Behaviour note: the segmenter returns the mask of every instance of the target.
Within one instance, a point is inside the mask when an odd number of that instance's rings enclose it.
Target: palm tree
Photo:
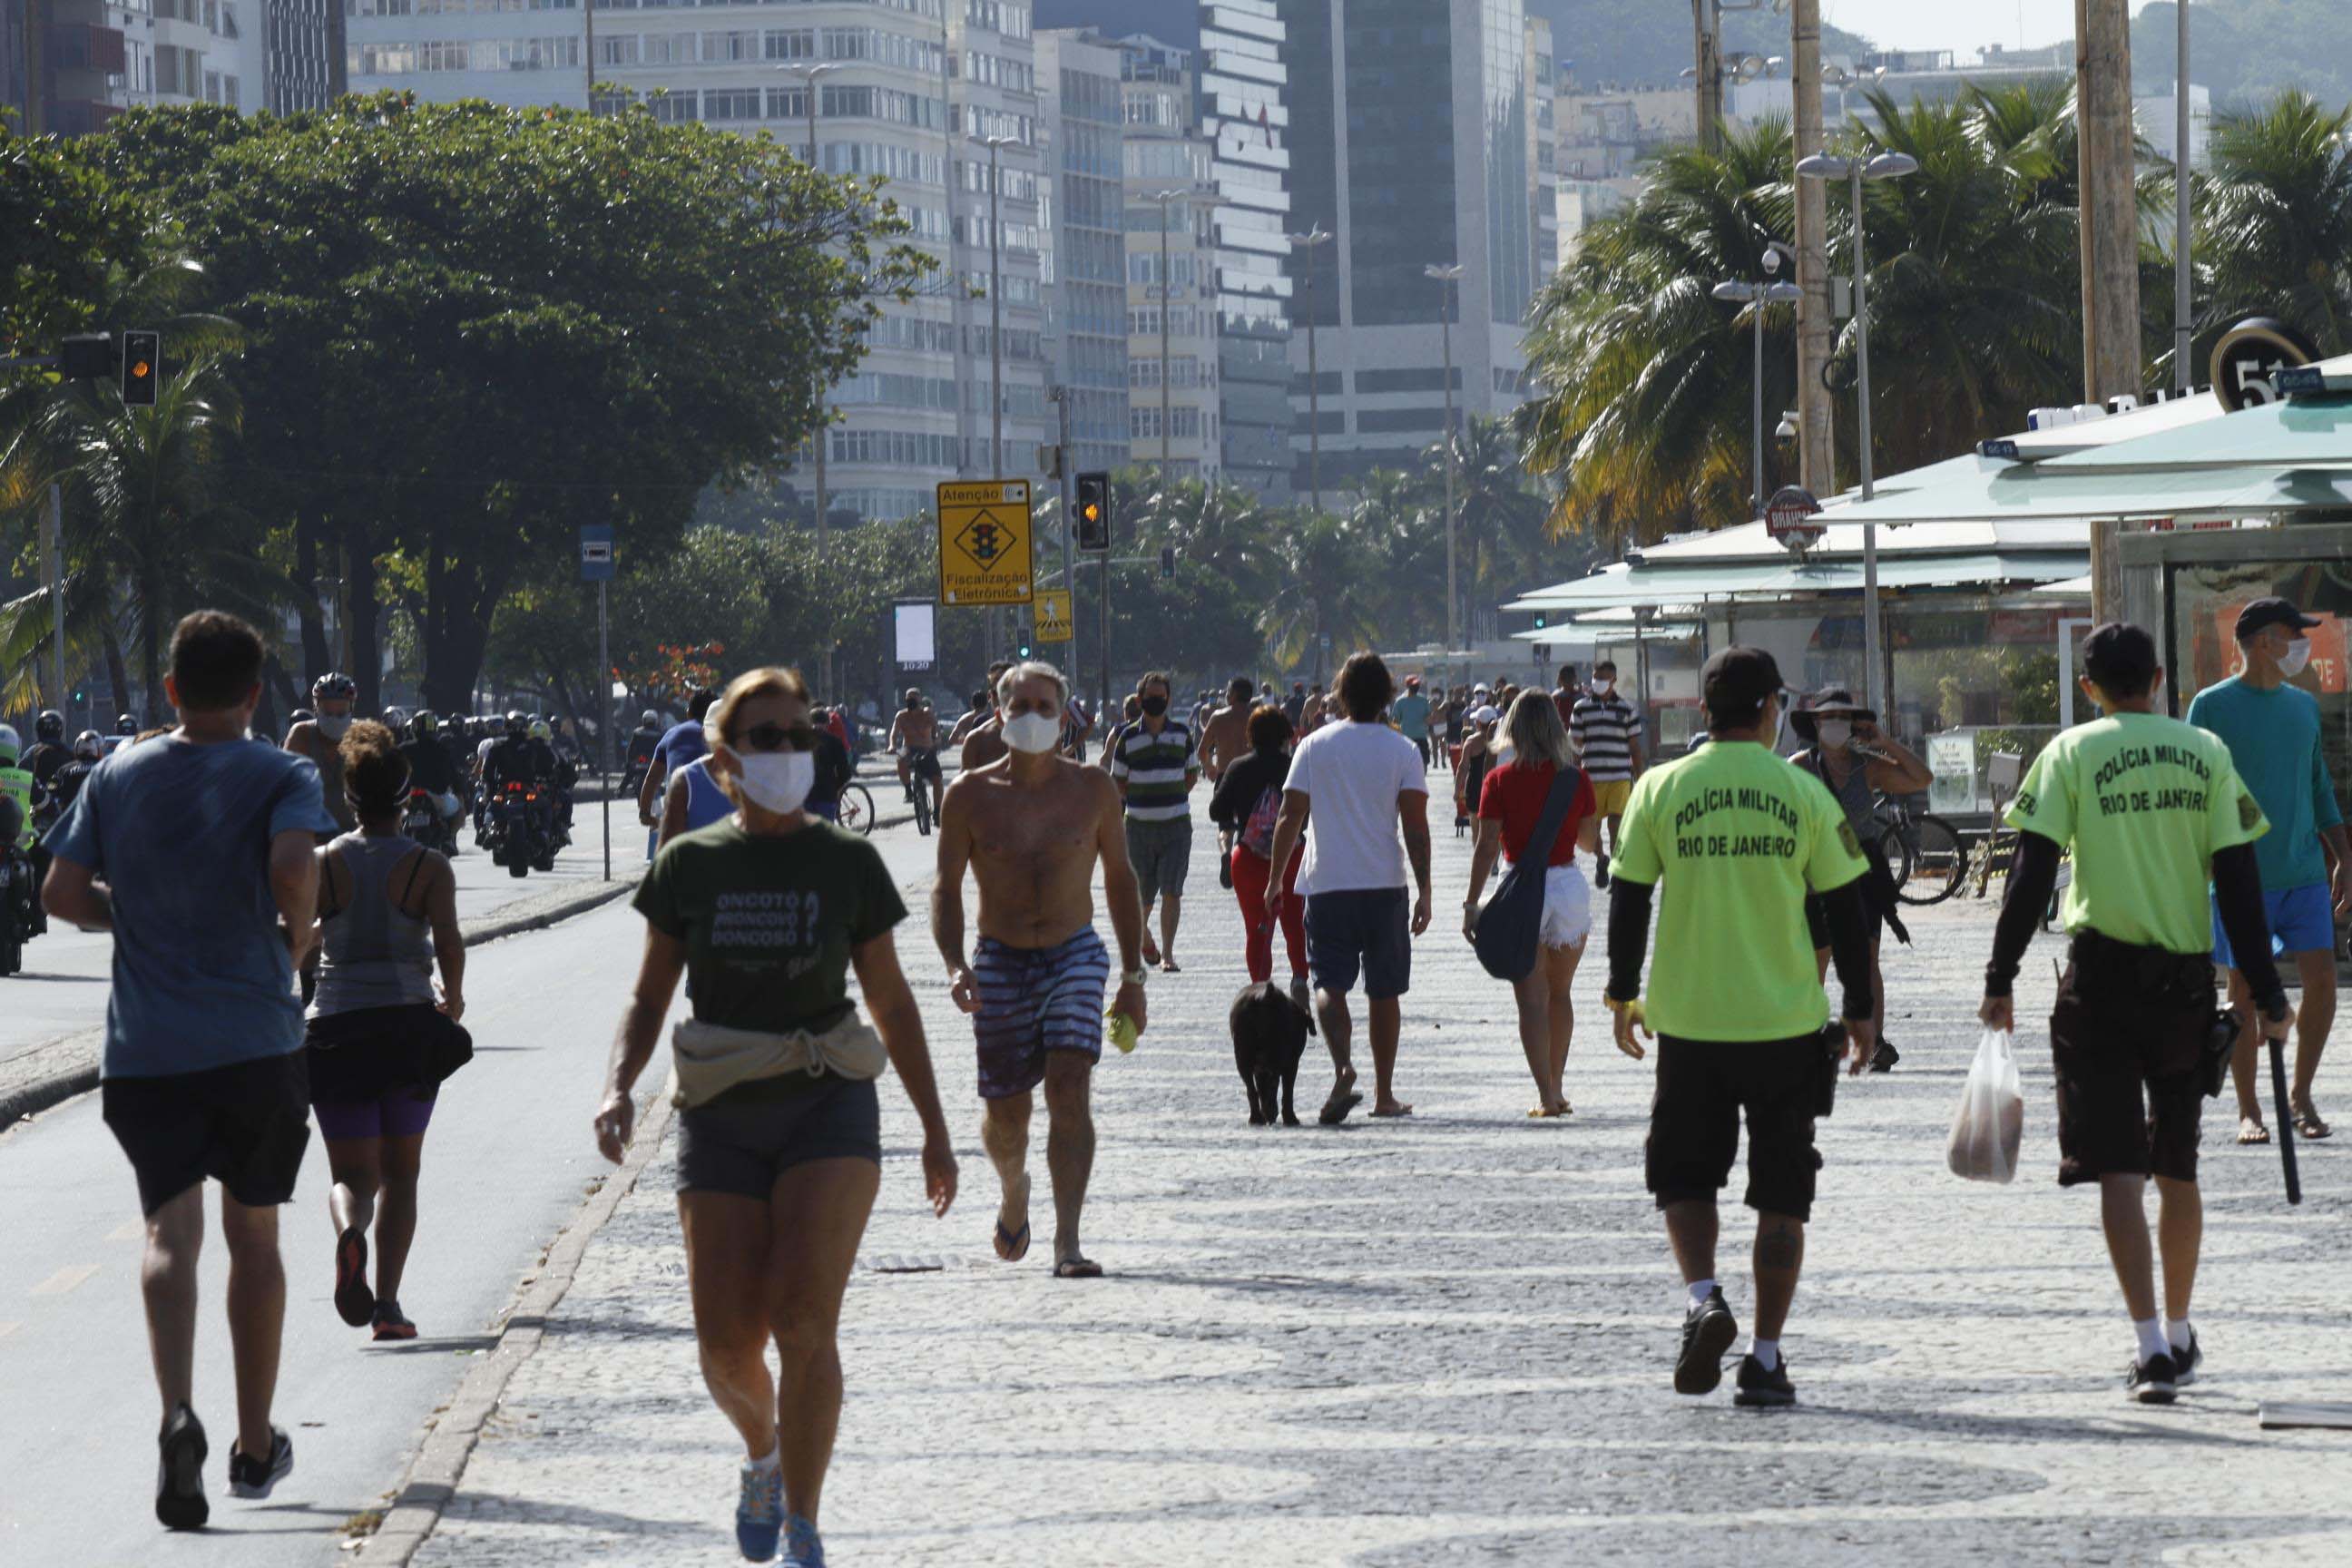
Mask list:
[[[2301,90],[2290,90],[2258,112],[2221,116],[2212,130],[2210,174],[2200,194],[2197,258],[2208,296],[2197,325],[2203,339],[2248,316],[2273,316],[2302,329],[2327,354],[2352,347],[2352,155],[2346,144],[2352,129],[2352,108],[2330,111]]]
[[[1475,418],[1454,434],[1458,576],[1472,613],[1462,621],[1465,634],[1475,635],[1475,606],[1492,605],[1524,590],[1547,573],[1544,529],[1547,502],[1530,488],[1521,468],[1516,437],[1503,420]],[[1427,455],[1432,472],[1442,473],[1444,458],[1443,442]],[[1563,574],[1555,564],[1550,574]]]
[[[1318,681],[1323,679],[1332,655],[1380,646],[1380,587],[1370,565],[1378,555],[1360,506],[1348,517],[1291,513],[1275,531],[1270,543],[1280,574],[1256,621],[1269,657],[1278,668],[1287,671],[1307,664]]]
[[[1749,318],[1710,297],[1717,281],[1758,277],[1769,238],[1792,232],[1793,205],[1787,178],[1792,146],[1784,121],[1727,132],[1718,153],[1684,147],[1664,153],[1650,168],[1650,181],[1631,205],[1589,228],[1574,258],[1541,291],[1531,318],[1528,359],[1542,393],[1527,420],[1522,458],[1527,472],[1559,479],[1549,525],[1554,536],[1582,531],[1612,547],[1738,512],[1748,484]],[[1787,365],[1786,325],[1769,334],[1767,365]]]

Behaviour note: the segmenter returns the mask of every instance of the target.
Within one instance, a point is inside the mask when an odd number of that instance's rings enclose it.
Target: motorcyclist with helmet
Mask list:
[[[649,709],[641,713],[639,725],[627,739],[625,751],[623,789],[625,794],[635,794],[642,784],[646,770],[665,731],[658,712]]]
[[[506,715],[504,737],[491,744],[483,760],[482,781],[485,798],[496,799],[511,782],[556,791],[558,839],[568,837],[569,803],[562,792],[569,785],[563,775],[571,772],[555,754],[547,739],[545,721],[533,721],[519,710]]]
[[[69,761],[57,772],[50,783],[47,811],[60,820],[77,799],[81,788],[104,754],[104,738],[96,730],[84,730],[73,741]]]
[[[125,713],[118,716],[115,721],[112,734],[105,738],[103,744],[106,753],[110,754],[128,744],[139,732],[138,721],[132,715]]]
[[[22,754],[19,764],[32,774],[37,791],[47,792],[56,773],[72,759],[65,742],[65,719],[59,711],[43,710],[36,719],[36,741]]]
[[[343,765],[339,744],[352,721],[357,692],[356,682],[348,675],[331,671],[315,680],[311,692],[316,716],[297,719],[286,736],[282,749],[310,759],[320,771],[325,807],[340,826],[339,833],[320,835],[322,844],[357,827],[343,786]]]
[[[0,921],[12,928],[6,931],[11,948],[19,940],[38,934],[44,929],[43,913],[34,890],[46,872],[46,857],[39,851],[34,826],[35,785],[32,772],[19,764],[20,739],[15,728],[0,723],[0,861],[7,864],[11,875],[0,879]]]
[[[410,788],[426,792],[436,814],[449,832],[448,853],[455,854],[455,823],[463,811],[459,774],[449,752],[441,742],[439,720],[429,710],[420,710],[408,721],[408,735],[398,747],[409,765]]]

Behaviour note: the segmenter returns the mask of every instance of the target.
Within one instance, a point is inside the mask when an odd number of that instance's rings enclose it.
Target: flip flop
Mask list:
[[[1410,1117],[1412,1113],[1412,1107],[1409,1105],[1402,1105],[1393,1110],[1384,1110],[1377,1109],[1368,1114],[1377,1119],[1402,1119]]]
[[[1091,1260],[1078,1258],[1061,1259],[1055,1264],[1053,1272],[1055,1278],[1063,1279],[1100,1278],[1103,1273],[1102,1266]]]
[[[2332,1128],[2316,1114],[2315,1110],[2294,1110],[2294,1118],[2298,1135],[2314,1142],[2332,1137]]]
[[[2236,1138],[2237,1144],[2246,1146],[2266,1145],[2271,1142],[2271,1135],[2266,1126],[2257,1125],[2250,1128],[2242,1127]]]
[[[1343,1123],[1354,1108],[1361,1103],[1364,1097],[1360,1091],[1350,1090],[1346,1095],[1327,1100],[1318,1116],[1321,1125],[1332,1126]]]
[[[1017,1233],[1007,1231],[1000,1218],[996,1224],[993,1243],[996,1253],[1001,1260],[1013,1263],[1022,1261],[1029,1249],[1032,1239],[1032,1226],[1027,1220]]]

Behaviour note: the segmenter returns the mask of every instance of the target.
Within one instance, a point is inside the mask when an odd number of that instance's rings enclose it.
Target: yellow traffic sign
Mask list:
[[[1034,601],[1034,637],[1039,643],[1073,641],[1073,616],[1071,595],[1067,590],[1044,590],[1037,593]]]
[[[1031,487],[1026,481],[943,482],[937,487],[940,605],[955,606],[990,606],[1030,603],[1033,599]]]

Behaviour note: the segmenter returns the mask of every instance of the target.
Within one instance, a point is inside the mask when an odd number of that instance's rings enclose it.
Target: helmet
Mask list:
[[[416,739],[425,740],[435,737],[439,728],[439,722],[436,715],[428,710],[421,710],[409,719],[409,728]]]
[[[908,688],[904,694],[904,701],[910,708],[922,702],[922,693],[919,688]]]
[[[408,716],[406,710],[397,706],[390,706],[383,710],[383,722],[387,728],[396,731],[404,727]]]
[[[350,676],[331,671],[318,678],[314,682],[311,694],[314,701],[341,700],[351,700],[356,698],[356,683]]]
[[[296,724],[313,721],[316,714],[309,708],[296,708],[289,714],[289,723]]]
[[[660,728],[659,716],[656,710],[646,710],[642,712],[640,718],[640,727],[649,730]]]
[[[103,754],[103,739],[96,730],[85,730],[76,736],[72,747],[72,752],[77,760],[95,762]]]
[[[552,731],[549,723],[543,717],[532,721],[528,728],[530,738],[543,742],[551,739]]]
[[[20,752],[20,738],[15,728],[0,722],[0,767],[13,767],[17,762]]]
[[[37,741],[57,744],[64,740],[65,720],[60,712],[51,710],[42,711],[37,717],[36,726]]]
[[[509,736],[521,736],[527,732],[529,721],[526,715],[520,710],[509,710],[505,716],[504,723],[505,732]]]
[[[118,735],[128,736],[135,735],[138,731],[138,722],[132,716],[127,713],[120,715],[115,722],[115,731]]]

